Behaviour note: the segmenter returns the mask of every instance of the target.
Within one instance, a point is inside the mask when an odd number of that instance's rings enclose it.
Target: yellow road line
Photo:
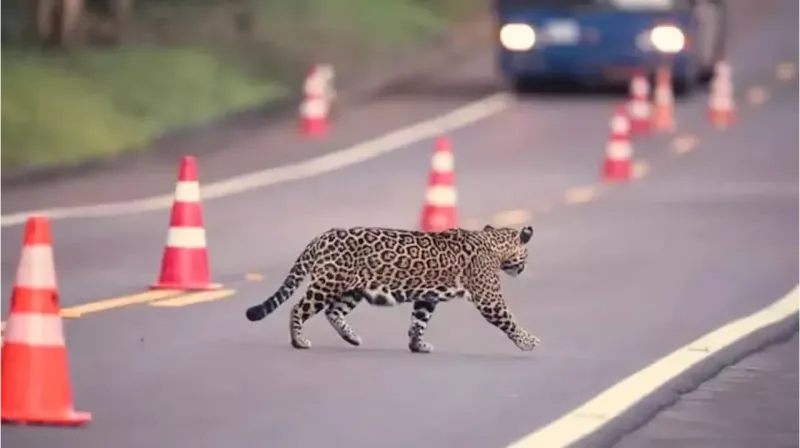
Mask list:
[[[564,193],[564,202],[567,204],[580,204],[592,201],[596,198],[598,194],[597,187],[593,185],[586,186],[583,186],[571,188]]]
[[[640,179],[646,176],[650,171],[650,166],[648,162],[642,161],[634,162],[632,174],[634,179]]]
[[[783,62],[778,65],[776,70],[776,74],[777,78],[783,81],[787,81],[793,78],[795,74],[795,67],[793,63],[786,61],[788,62]]]
[[[771,305],[755,313],[731,322],[680,348],[672,353],[624,379],[575,409],[505,448],[567,447],[604,426],[660,387],[696,364],[712,356],[734,343],[759,330],[779,322],[798,313],[798,289],[796,286],[791,292]]]
[[[694,149],[697,145],[697,137],[690,135],[682,135],[675,138],[672,143],[672,150],[677,154],[683,154],[688,152]]]
[[[75,318],[88,314],[136,304],[144,303],[165,298],[176,295],[182,292],[178,290],[150,290],[142,293],[88,303],[63,309],[61,313],[62,317]]]
[[[235,294],[236,290],[225,289],[220,290],[208,291],[187,294],[175,298],[152,302],[149,306],[160,307],[181,307],[221,299]]]
[[[767,93],[765,88],[761,86],[754,86],[747,90],[747,100],[750,104],[757,105],[763,104],[767,98]]]
[[[528,221],[531,217],[530,212],[520,209],[510,210],[498,213],[494,215],[493,220],[494,225],[499,226],[510,226],[522,224]]]
[[[263,275],[259,273],[248,273],[244,276],[246,280],[252,282],[259,282],[263,280]]]

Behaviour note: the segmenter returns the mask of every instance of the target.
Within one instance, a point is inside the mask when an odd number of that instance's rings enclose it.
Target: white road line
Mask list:
[[[512,103],[512,97],[500,92],[440,116],[389,133],[371,140],[319,157],[302,162],[263,170],[200,186],[203,200],[220,198],[245,192],[267,186],[311,177],[337,170],[395,151],[414,143],[472,124],[495,114],[509,107]],[[4,215],[0,219],[3,228],[23,224],[30,214],[43,214],[52,219],[100,217],[110,217],[156,210],[167,209],[172,205],[173,193],[130,201],[75,207],[67,207],[28,211]]]
[[[520,225],[530,220],[531,215],[528,211],[520,209],[510,210],[495,214],[493,218],[493,225],[500,227],[515,226]]]
[[[798,313],[798,290],[797,285],[791,292],[771,305],[751,315],[734,321],[692,342],[630,376],[604,391],[581,406],[511,445],[506,448],[557,448],[569,446],[598,429],[623,413],[637,402],[686,370],[730,345],[759,330]]]

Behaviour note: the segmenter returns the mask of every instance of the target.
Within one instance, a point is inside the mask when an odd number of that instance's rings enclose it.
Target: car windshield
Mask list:
[[[641,11],[663,11],[687,6],[689,0],[496,0],[497,7],[501,9],[509,7],[524,7],[528,6],[533,7],[541,6],[552,7],[561,7],[567,9],[611,9]]]

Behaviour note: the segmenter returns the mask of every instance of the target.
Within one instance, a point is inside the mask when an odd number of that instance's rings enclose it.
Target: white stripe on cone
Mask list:
[[[644,101],[635,100],[629,104],[629,111],[630,115],[636,118],[649,118],[651,109],[650,104]]]
[[[672,95],[669,87],[658,87],[655,92],[655,99],[656,103],[663,105],[671,104],[672,100]]]
[[[612,117],[610,124],[610,127],[613,134],[618,135],[627,135],[630,129],[630,124],[628,119],[621,115],[617,114]]]
[[[175,194],[175,202],[200,202],[200,189],[198,181],[180,181],[176,183]]]
[[[450,186],[430,186],[426,192],[426,202],[428,205],[440,207],[446,207],[455,206],[457,198],[457,194],[454,188]]]
[[[195,249],[204,248],[206,247],[206,236],[205,229],[201,227],[170,227],[168,231],[167,242],[167,246],[173,248]]]
[[[431,161],[432,169],[437,172],[442,173],[448,173],[454,171],[454,158],[452,154],[448,152],[438,151],[434,153]]]
[[[309,76],[304,84],[304,93],[308,96],[325,96],[328,90],[327,85],[327,79],[316,72]]]
[[[326,99],[316,98],[306,98],[301,104],[300,112],[303,117],[308,118],[321,118],[325,117],[328,111],[328,105]]]
[[[11,314],[6,325],[5,332],[4,341],[40,347],[61,347],[65,345],[63,333],[61,316],[55,315],[46,315],[34,313],[23,313],[17,312]]]
[[[23,247],[16,277],[16,286],[37,289],[56,289],[56,278],[55,273],[52,247],[49,245],[31,245]]]
[[[612,142],[608,144],[606,154],[609,159],[617,161],[629,160],[632,154],[632,150],[631,145],[627,142],[612,141]]]
[[[631,82],[631,94],[639,99],[645,97],[649,94],[649,84],[645,78],[641,77],[635,77]]]

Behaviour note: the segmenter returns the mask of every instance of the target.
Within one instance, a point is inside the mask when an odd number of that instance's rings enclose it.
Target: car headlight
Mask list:
[[[507,49],[513,51],[525,51],[531,49],[534,45],[536,41],[536,35],[534,29],[530,26],[526,24],[514,23],[510,23],[502,26],[499,32],[500,43]]]
[[[673,54],[679,52],[684,49],[685,43],[685,34],[678,28],[671,25],[661,25],[652,29],[650,33],[650,40],[655,49],[661,52]]]

